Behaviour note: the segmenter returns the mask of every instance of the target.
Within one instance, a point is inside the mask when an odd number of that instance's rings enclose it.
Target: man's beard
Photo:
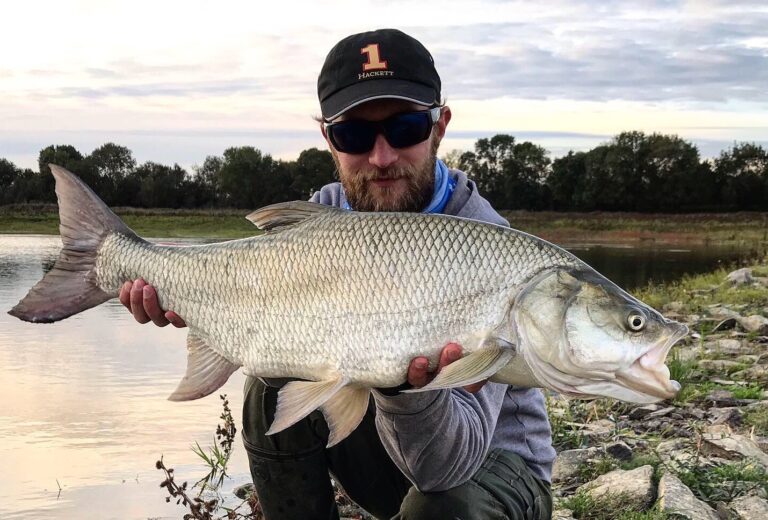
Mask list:
[[[347,200],[352,208],[357,211],[388,211],[419,212],[427,206],[432,198],[434,190],[436,155],[439,141],[433,138],[429,156],[420,164],[382,169],[374,167],[348,172],[342,172],[335,150],[331,150],[340,176]],[[405,189],[401,190],[400,186],[377,186],[373,184],[373,180],[396,179],[404,179],[406,184]]]

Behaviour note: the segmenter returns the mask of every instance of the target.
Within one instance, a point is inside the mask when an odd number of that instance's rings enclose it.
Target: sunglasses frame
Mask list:
[[[370,152],[375,145],[375,137],[381,134],[393,148],[406,148],[420,143],[426,140],[431,133],[432,129],[439,120],[442,112],[442,106],[436,106],[427,110],[413,111],[398,113],[379,121],[373,121],[362,119],[353,119],[335,122],[326,122],[323,124],[325,132],[334,148],[340,152],[353,155],[357,155]],[[430,122],[429,130],[421,140],[406,146],[394,146],[390,142],[386,132],[386,124],[393,119],[405,115],[420,114],[422,113],[427,114]],[[374,135],[374,140],[369,149],[359,152],[347,152],[339,147],[332,130],[334,126],[352,122],[361,122],[374,127],[376,131]]]

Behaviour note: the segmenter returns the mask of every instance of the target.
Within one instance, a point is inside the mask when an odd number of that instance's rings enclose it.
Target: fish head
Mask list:
[[[665,361],[670,348],[688,333],[687,326],[666,318],[591,269],[558,269],[541,276],[520,295],[515,318],[518,335],[521,340],[520,348],[534,376],[547,387],[573,397],[611,397],[636,403],[650,403],[674,397],[681,387],[678,382],[672,381]]]

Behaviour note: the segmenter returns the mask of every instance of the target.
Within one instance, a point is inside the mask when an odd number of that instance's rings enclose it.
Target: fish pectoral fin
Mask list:
[[[321,410],[325,418],[330,431],[327,447],[331,447],[345,438],[356,429],[362,420],[368,408],[370,389],[356,386],[345,386],[323,404]]]
[[[186,373],[176,389],[167,399],[174,401],[185,401],[197,399],[210,394],[220,388],[239,367],[216,352],[200,337],[190,332],[187,339],[188,356]]]
[[[411,393],[465,386],[487,379],[505,366],[515,356],[515,351],[508,342],[501,340],[490,346],[486,346],[444,367],[430,383],[422,387],[405,390],[403,392]]]
[[[332,379],[320,381],[293,381],[286,384],[279,390],[275,417],[269,429],[266,433],[268,435],[276,433],[294,424],[316,409],[321,406],[342,388],[347,382],[339,376]]]
[[[293,201],[281,203],[273,204],[256,210],[245,217],[263,231],[267,231],[278,230],[304,221],[308,219],[328,212],[343,211],[339,209],[316,203],[304,201]]]

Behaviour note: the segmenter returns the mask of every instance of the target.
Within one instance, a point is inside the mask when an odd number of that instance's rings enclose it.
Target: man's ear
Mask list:
[[[445,136],[446,128],[451,119],[452,115],[450,107],[446,105],[441,110],[441,114],[436,125],[436,129],[437,136],[440,140]]]

